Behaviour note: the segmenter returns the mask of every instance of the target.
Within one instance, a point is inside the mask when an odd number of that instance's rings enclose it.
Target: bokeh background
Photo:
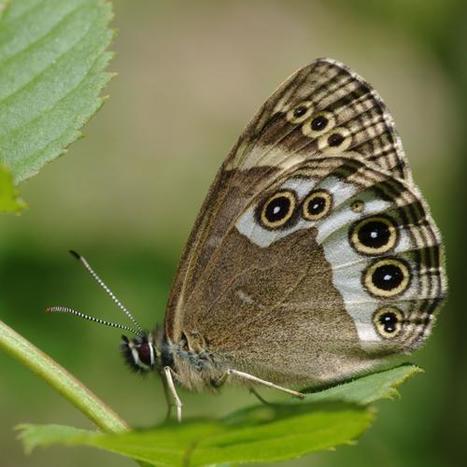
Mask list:
[[[382,95],[394,115],[416,178],[446,239],[451,297],[427,346],[411,359],[427,371],[402,387],[402,400],[379,403],[377,422],[357,445],[291,462],[286,465],[411,467],[462,466],[466,458],[467,392],[465,282],[466,249],[464,244],[467,194],[467,123],[466,2],[453,0],[375,1],[206,1],[188,2],[168,0],[131,2],[120,0],[115,1],[116,57],[110,68],[118,73],[106,90],[110,98],[85,130],[85,137],[73,145],[66,156],[46,167],[40,175],[23,184],[20,190],[31,207],[21,216],[0,218],[0,316],[4,321],[63,364],[133,425],[149,426],[163,419],[165,406],[158,378],[139,378],[125,369],[118,351],[119,332],[65,316],[47,316],[41,311],[49,304],[66,304],[104,318],[123,321],[121,314],[66,252],[71,247],[85,255],[147,328],[163,319],[165,302],[184,241],[217,168],[251,116],[283,79],[318,56],[329,56],[345,62],[370,81]],[[57,423],[89,427],[88,421],[47,386],[7,356],[0,353],[0,466],[129,466],[134,464],[119,457],[89,449],[53,448],[25,456],[12,428],[20,422]],[[222,414],[253,401],[243,389],[228,388],[219,396],[182,392],[187,414]]]

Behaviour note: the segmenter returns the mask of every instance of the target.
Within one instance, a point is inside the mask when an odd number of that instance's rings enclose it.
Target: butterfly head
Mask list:
[[[160,368],[160,352],[154,340],[152,333],[146,333],[133,338],[129,338],[122,334],[121,349],[123,357],[128,366],[134,371],[140,373],[147,373],[152,370]]]

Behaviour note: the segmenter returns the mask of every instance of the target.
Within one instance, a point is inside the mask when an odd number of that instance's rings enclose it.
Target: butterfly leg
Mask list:
[[[168,392],[169,392],[173,399],[176,407],[176,411],[177,421],[181,423],[182,417],[182,410],[183,404],[176,391],[173,377],[174,373],[172,369],[168,366],[163,368],[163,369]],[[169,415],[170,413],[170,404],[169,406]]]
[[[249,392],[255,396],[259,401],[265,405],[273,405],[273,404],[265,399],[258,393],[254,387],[250,387],[252,388],[249,388]]]
[[[211,380],[211,383],[213,387],[218,388],[222,387],[226,382],[229,375],[229,373],[225,372],[221,377],[216,380]],[[255,396],[261,402],[266,405],[272,405],[262,397],[256,390],[252,385],[250,388],[249,386],[249,392]]]
[[[285,392],[295,397],[302,399],[305,397],[302,393],[280,386],[268,381],[259,378],[250,374],[233,369],[228,369],[226,372],[227,376],[232,375],[236,376],[255,383],[264,385],[264,386],[284,392]]]
[[[167,379],[164,377],[161,378],[162,381],[167,408],[166,419],[166,421],[169,421],[171,417],[173,403],[172,402],[171,397],[168,386]]]

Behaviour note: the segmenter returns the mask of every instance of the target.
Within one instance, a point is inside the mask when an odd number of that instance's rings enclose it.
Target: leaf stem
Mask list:
[[[9,354],[44,380],[54,389],[64,397],[94,423],[97,427],[106,432],[114,433],[129,430],[128,424],[78,380],[60,365],[0,320],[0,349],[4,349]]]

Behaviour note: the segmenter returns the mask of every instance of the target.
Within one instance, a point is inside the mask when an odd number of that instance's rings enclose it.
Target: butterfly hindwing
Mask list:
[[[274,381],[308,383],[336,380],[373,367],[388,355],[412,351],[423,342],[433,323],[433,312],[445,294],[445,281],[442,266],[439,234],[424,203],[413,187],[362,160],[336,156],[302,163],[274,182],[248,206],[226,233],[222,248],[211,260],[199,281],[200,285],[187,298],[186,306],[191,312],[185,315],[183,326],[185,335],[202,335],[214,354],[243,370]]]

